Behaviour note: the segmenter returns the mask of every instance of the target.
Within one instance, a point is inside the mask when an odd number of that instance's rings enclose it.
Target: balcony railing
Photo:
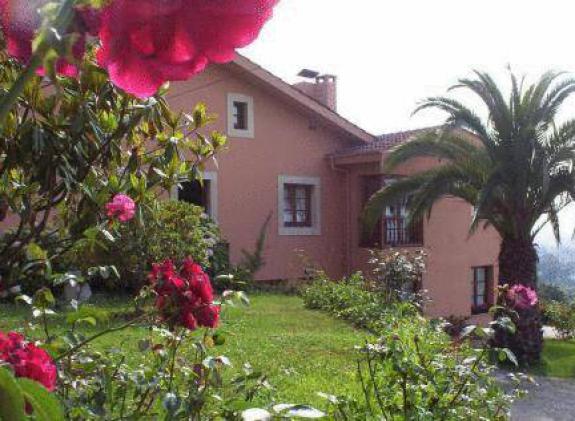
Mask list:
[[[384,217],[382,219],[382,243],[386,246],[396,247],[399,246],[410,246],[423,245],[423,222],[422,220],[414,222],[409,226],[405,217]]]

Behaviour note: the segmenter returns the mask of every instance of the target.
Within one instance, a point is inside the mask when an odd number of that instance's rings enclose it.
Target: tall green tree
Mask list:
[[[556,116],[567,98],[575,92],[575,80],[561,73],[547,72],[536,83],[528,85],[511,73],[511,92],[506,96],[489,74],[476,71],[473,78],[462,79],[450,89],[463,89],[479,97],[487,111],[485,119],[460,101],[447,97],[434,97],[424,100],[415,112],[427,109],[437,109],[448,114],[443,128],[428,131],[392,151],[386,161],[385,170],[390,171],[412,159],[422,157],[437,158],[441,164],[403,179],[377,192],[367,205],[364,215],[367,229],[372,226],[387,205],[409,196],[410,220],[431,216],[432,206],[443,197],[455,197],[463,199],[475,208],[470,228],[471,234],[480,228],[490,226],[496,229],[501,239],[499,255],[499,283],[511,285],[520,284],[536,288],[537,258],[535,236],[545,224],[550,223],[556,238],[560,242],[558,213],[575,195],[575,174],[573,170],[575,155],[575,119],[568,119],[559,124]],[[517,312],[516,317],[517,331],[513,334],[496,334],[499,345],[509,347],[525,364],[539,360],[543,342],[539,307],[535,307]]]

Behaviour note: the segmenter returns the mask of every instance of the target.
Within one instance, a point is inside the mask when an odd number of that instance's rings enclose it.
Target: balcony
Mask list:
[[[376,248],[395,247],[408,247],[423,246],[423,220],[417,221],[408,227],[406,217],[396,216],[386,216],[382,217],[369,238],[363,238],[360,245],[362,247]]]
[[[410,226],[408,226],[406,218],[402,217],[383,217],[381,222],[383,235],[382,244],[385,246],[393,247],[404,246],[419,246],[423,245],[423,222],[422,220],[415,222]]]

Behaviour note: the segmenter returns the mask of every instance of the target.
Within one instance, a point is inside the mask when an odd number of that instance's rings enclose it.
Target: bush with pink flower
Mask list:
[[[516,284],[509,288],[506,294],[506,299],[509,305],[513,308],[523,310],[531,308],[538,304],[538,298],[537,294],[535,290],[525,285],[521,284]]]

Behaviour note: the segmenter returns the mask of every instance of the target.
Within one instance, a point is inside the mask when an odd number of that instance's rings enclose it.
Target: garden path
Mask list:
[[[571,421],[575,420],[575,379],[571,380],[540,377],[534,377],[538,385],[530,385],[525,388],[529,391],[527,396],[514,404],[512,410],[512,421]]]

